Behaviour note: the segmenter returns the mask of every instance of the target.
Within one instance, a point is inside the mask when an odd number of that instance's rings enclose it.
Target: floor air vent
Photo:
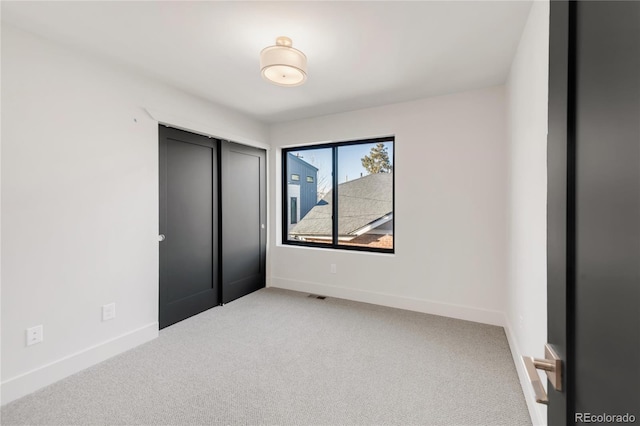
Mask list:
[[[326,296],[322,296],[313,294],[309,294],[308,296],[309,298],[313,298],[322,300],[326,299]]]

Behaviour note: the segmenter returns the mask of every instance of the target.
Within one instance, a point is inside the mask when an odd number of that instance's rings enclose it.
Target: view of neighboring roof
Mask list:
[[[378,173],[369,175],[338,185],[338,215],[339,219],[338,228],[338,236],[357,236],[368,230],[373,225],[377,226],[392,219],[393,207],[392,192],[393,173]],[[291,236],[326,236],[331,235],[332,227],[332,201],[333,191],[329,191],[324,198],[315,205],[290,231]]]

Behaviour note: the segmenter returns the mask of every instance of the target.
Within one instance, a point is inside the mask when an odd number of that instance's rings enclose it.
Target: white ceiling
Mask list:
[[[441,1],[271,2],[219,1],[197,2],[186,1],[22,2],[2,1],[2,21],[42,36],[127,65],[195,95],[242,112],[264,122],[277,122],[392,103],[491,86],[504,83],[531,5],[531,1]],[[259,52],[281,35],[291,37],[295,46],[308,56],[309,77],[304,85],[292,88],[273,86],[261,79],[259,68]]]

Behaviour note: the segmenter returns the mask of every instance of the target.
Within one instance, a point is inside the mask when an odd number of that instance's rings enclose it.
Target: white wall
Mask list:
[[[547,332],[546,287],[546,215],[547,177],[546,160],[547,138],[549,1],[536,1],[533,5],[512,65],[507,85],[509,128],[509,255],[507,329],[512,350],[532,417],[535,424],[546,424],[546,407],[535,403],[532,388],[526,378],[521,356],[525,355],[543,358]]]
[[[3,24],[2,29],[2,273],[2,403],[7,402],[85,367],[157,336],[158,304],[158,123],[144,111],[148,108],[191,127],[225,138],[246,141],[266,141],[268,136],[266,126],[157,82],[142,78],[126,70],[45,41]],[[25,328],[39,324],[44,325],[44,342],[30,347],[25,347]],[[116,302],[117,319],[101,323],[101,304]]]
[[[506,302],[506,129],[505,96],[503,86],[487,89],[286,123],[271,125],[270,170],[280,170],[281,147],[329,141],[351,140],[377,136],[395,135],[395,255],[304,248],[281,245],[280,173],[276,173],[270,188],[271,210],[270,227],[274,230],[270,242],[270,285],[483,322],[503,325]],[[337,274],[330,274],[330,263],[337,263]]]

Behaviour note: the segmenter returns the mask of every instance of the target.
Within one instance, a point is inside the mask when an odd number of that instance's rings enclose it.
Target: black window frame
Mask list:
[[[282,148],[281,161],[282,184],[281,188],[282,202],[282,244],[287,245],[339,250],[346,250],[366,252],[394,254],[396,246],[395,241],[395,170],[396,166],[395,145],[395,135],[382,137],[306,145],[286,148]],[[392,178],[392,202],[393,222],[392,226],[393,244],[392,248],[357,246],[338,244],[338,221],[337,217],[338,205],[338,166],[339,162],[338,155],[338,149],[343,146],[378,143],[381,142],[392,142],[393,169]],[[288,178],[287,160],[289,152],[296,152],[310,150],[324,149],[327,148],[332,149],[332,220],[332,243],[310,242],[295,240],[289,240],[288,230],[288,201],[289,197],[288,190]]]

